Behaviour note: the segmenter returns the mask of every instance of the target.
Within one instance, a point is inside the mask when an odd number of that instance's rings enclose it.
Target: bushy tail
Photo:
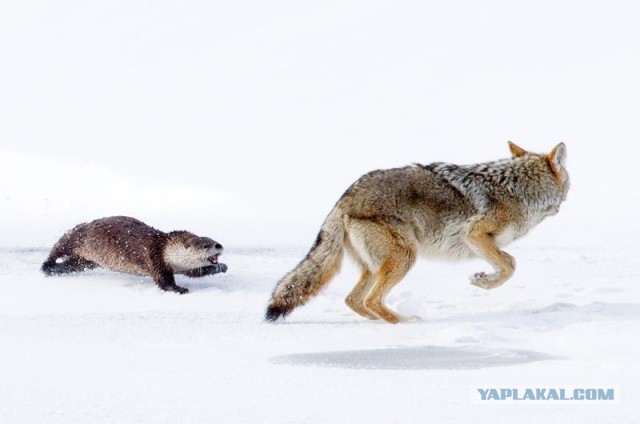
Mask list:
[[[338,208],[334,208],[323,224],[315,242],[308,254],[293,270],[283,277],[275,287],[272,298],[265,315],[266,320],[274,321],[289,314],[293,309],[304,304],[313,297],[318,294],[339,271],[343,257],[344,247],[345,228]]]

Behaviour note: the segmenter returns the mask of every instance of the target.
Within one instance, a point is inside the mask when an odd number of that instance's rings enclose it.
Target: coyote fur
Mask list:
[[[566,145],[561,143],[545,154],[531,153],[509,141],[512,158],[471,165],[436,163],[370,172],[359,179],[340,198],[324,222],[315,242],[306,257],[276,285],[266,312],[266,319],[274,321],[289,314],[293,309],[306,303],[319,292],[339,271],[345,250],[361,268],[360,279],[346,298],[346,305],[363,317],[397,323],[406,319],[385,306],[384,301],[390,290],[404,278],[419,256],[457,260],[482,258],[495,270],[491,273],[479,272],[470,277],[472,284],[484,289],[493,289],[505,283],[515,272],[515,259],[501,249],[510,242],[523,236],[546,217],[557,213],[560,205],[566,198],[569,187],[569,178],[566,168]]]

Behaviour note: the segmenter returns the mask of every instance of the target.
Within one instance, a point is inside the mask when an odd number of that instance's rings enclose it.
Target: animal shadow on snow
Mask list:
[[[413,346],[411,347],[399,347],[379,349],[321,352],[284,355],[271,358],[272,363],[289,365],[326,367],[356,369],[405,370],[463,370],[526,364],[539,361],[552,360],[558,358],[539,352],[527,350],[501,349],[476,349],[465,347]]]

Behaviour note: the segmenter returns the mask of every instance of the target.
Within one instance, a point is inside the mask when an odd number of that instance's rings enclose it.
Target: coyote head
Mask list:
[[[526,163],[529,170],[540,177],[538,181],[543,184],[543,192],[547,194],[549,206],[555,209],[554,214],[562,202],[566,199],[570,184],[569,177],[566,166],[567,152],[565,143],[560,143],[553,148],[549,153],[532,153],[510,141],[508,143],[513,158],[518,158]]]

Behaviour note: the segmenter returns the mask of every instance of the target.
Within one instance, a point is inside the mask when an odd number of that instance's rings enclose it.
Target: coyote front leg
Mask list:
[[[503,251],[499,249],[492,234],[496,234],[496,227],[490,222],[482,220],[473,225],[466,238],[466,243],[474,252],[479,257],[485,260],[491,264],[496,272],[489,274],[482,272],[477,273],[470,277],[471,284],[486,289],[492,289],[500,286],[506,282],[513,274],[515,270],[515,258]]]

